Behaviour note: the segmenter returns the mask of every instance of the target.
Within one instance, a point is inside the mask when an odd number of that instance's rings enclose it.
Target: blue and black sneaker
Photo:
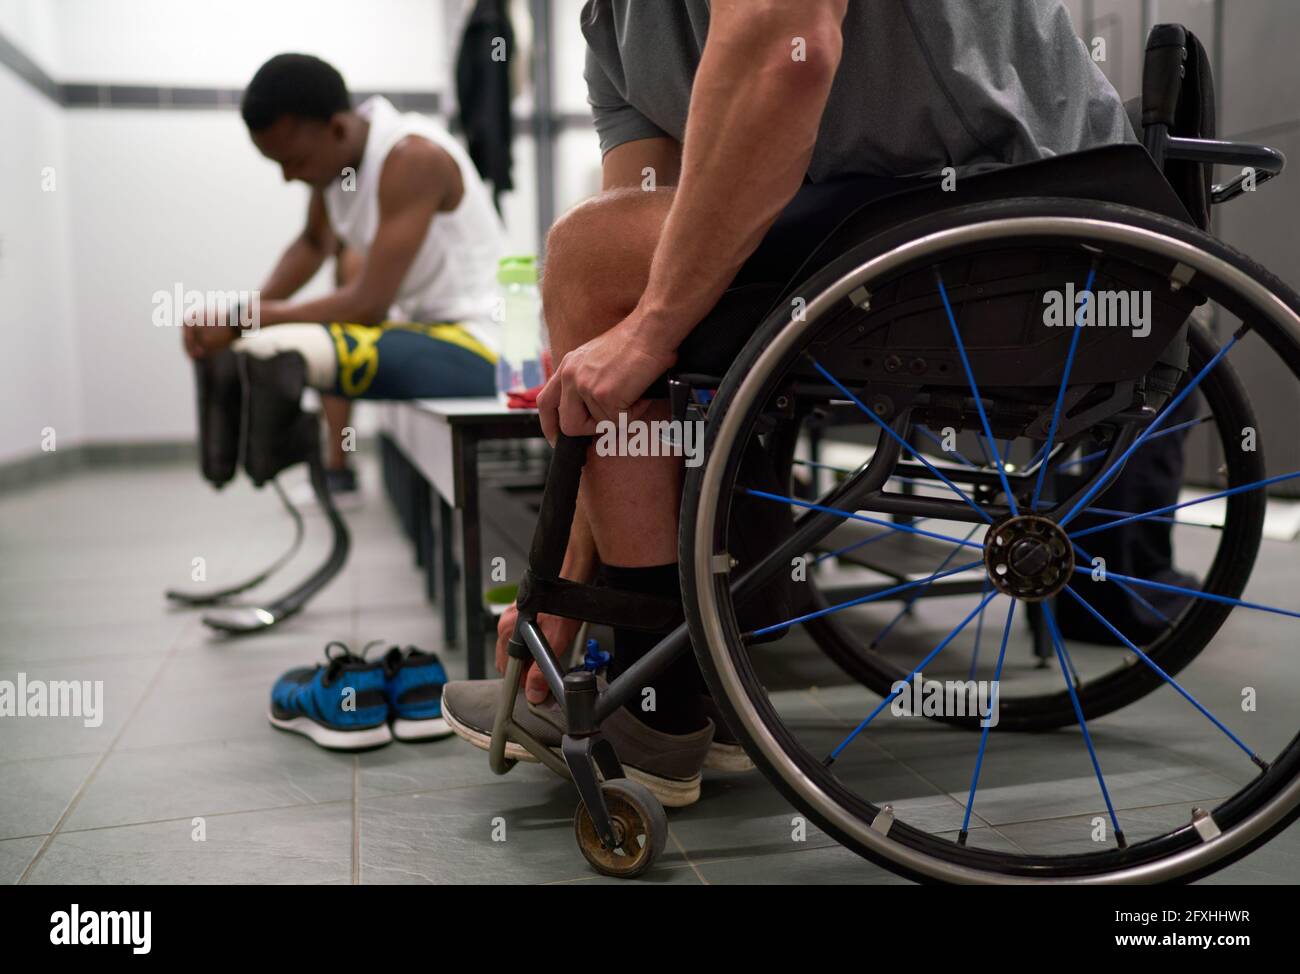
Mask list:
[[[407,646],[405,650],[393,646],[384,656],[385,688],[390,714],[392,735],[400,741],[427,741],[446,737],[454,733],[442,715],[442,694],[447,678],[443,665],[435,654]]]
[[[374,748],[390,743],[393,736],[387,723],[388,709],[384,661],[368,661],[354,654],[342,642],[331,642],[325,648],[326,664],[291,670],[280,677],[272,688],[269,720],[275,728],[302,734],[326,749],[353,751]],[[341,652],[330,653],[337,647]]]

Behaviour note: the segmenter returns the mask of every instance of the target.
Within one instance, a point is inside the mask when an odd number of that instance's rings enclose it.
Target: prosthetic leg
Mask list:
[[[299,550],[305,533],[302,519],[274,478],[286,468],[302,461],[308,464],[314,494],[330,525],[333,539],[326,561],[294,589],[264,604],[231,606],[207,613],[203,623],[217,630],[236,635],[265,631],[300,611],[310,598],[334,577],[346,562],[350,538],[325,484],[317,416],[302,412],[300,402],[307,370],[301,355],[287,351],[262,359],[228,350],[196,363],[200,441],[200,467],[205,478],[219,489],[233,478],[240,461],[257,488],[271,481],[294,522],[295,535],[290,549],[265,570],[240,583],[205,592],[167,591],[167,598],[187,606],[216,605],[257,586],[283,567]]]

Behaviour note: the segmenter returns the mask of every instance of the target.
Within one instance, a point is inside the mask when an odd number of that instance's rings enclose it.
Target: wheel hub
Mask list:
[[[1056,595],[1066,586],[1075,567],[1073,548],[1063,528],[1054,521],[1037,515],[1022,515],[1006,518],[994,524],[988,531],[984,552],[986,569],[991,582],[1000,592],[1025,601],[1042,601]]]

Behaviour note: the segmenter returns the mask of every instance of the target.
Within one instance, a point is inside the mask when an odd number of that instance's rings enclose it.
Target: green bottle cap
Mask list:
[[[536,258],[532,256],[511,256],[500,259],[497,277],[498,283],[505,285],[510,284],[535,285],[538,279],[537,274]]]

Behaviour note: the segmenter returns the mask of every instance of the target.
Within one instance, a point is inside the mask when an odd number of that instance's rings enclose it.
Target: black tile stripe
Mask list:
[[[68,109],[92,109],[96,108],[182,110],[237,110],[242,94],[242,88],[148,86],[86,83],[57,83],[0,32],[0,66],[6,67],[61,107]],[[413,111],[440,116],[451,106],[439,91],[376,92],[372,91],[355,91],[352,96],[356,105],[375,94],[383,94],[400,111]],[[552,124],[557,130],[590,129],[592,124],[589,113],[559,113],[552,118]],[[516,134],[527,137],[534,134],[536,119],[532,114],[514,118]],[[459,125],[453,119],[451,129],[459,132]]]
[[[4,34],[0,32],[0,64],[8,68],[42,94],[56,102],[60,102],[60,86],[20,49],[11,42]]]
[[[179,87],[144,85],[98,84],[83,82],[60,84],[0,32],[0,63],[41,93],[63,108],[76,109],[98,108],[184,110],[205,109],[238,110],[243,88],[195,87]],[[359,91],[353,93],[356,104],[375,94],[384,94],[399,110],[439,114],[444,103],[439,91],[378,92]]]

